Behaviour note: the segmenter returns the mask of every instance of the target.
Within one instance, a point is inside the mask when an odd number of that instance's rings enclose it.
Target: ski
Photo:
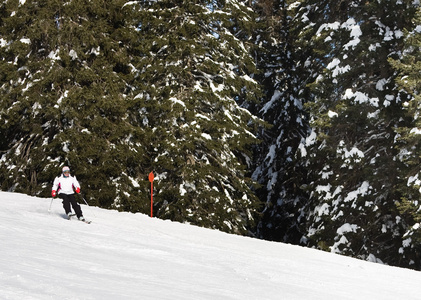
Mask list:
[[[76,219],[78,220],[88,224],[89,224],[93,221],[89,221],[85,219],[81,220],[79,220],[77,217]],[[73,218],[71,217],[76,217],[76,214],[72,214],[68,215],[68,220],[70,220]]]

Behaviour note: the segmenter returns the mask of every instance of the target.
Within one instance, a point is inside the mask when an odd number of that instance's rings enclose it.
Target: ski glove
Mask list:
[[[80,192],[80,188],[78,188],[80,187],[76,188],[76,193],[79,194]]]
[[[53,189],[51,194],[53,198],[54,197],[56,196],[56,191],[54,190]]]

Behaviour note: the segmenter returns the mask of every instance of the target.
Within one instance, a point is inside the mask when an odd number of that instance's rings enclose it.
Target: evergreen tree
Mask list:
[[[128,161],[140,163],[143,159],[141,153],[131,150],[131,138],[137,128],[125,121],[127,114],[127,94],[130,90],[130,50],[122,45],[126,36],[122,33],[129,24],[124,23],[129,19],[120,8],[123,1],[95,1],[74,0],[65,3],[53,0],[37,2],[5,2],[5,8],[11,14],[3,19],[2,36],[6,44],[2,49],[2,65],[6,70],[5,74],[14,78],[2,77],[2,128],[9,143],[1,167],[2,188],[33,194],[48,195],[51,183],[61,165],[67,164],[74,170],[87,196],[93,203],[110,208],[116,199],[134,193],[133,197],[138,196],[137,186],[132,184],[129,178],[138,176],[139,171],[128,165]]]
[[[403,116],[398,93],[394,80],[394,73],[387,61],[388,57],[397,56],[402,46],[403,29],[409,26],[414,10],[414,1],[302,1],[301,17],[308,25],[301,38],[308,40],[313,52],[309,65],[315,77],[309,87],[315,98],[307,107],[311,116],[312,133],[305,142],[309,171],[309,186],[310,198],[308,202],[306,231],[309,245],[337,253],[374,261],[381,261],[395,265],[408,266],[408,262],[400,260],[399,253],[404,227],[394,203],[400,199],[399,186],[399,171],[401,167],[397,160],[396,138],[395,129],[399,126]]]
[[[263,216],[258,228],[258,236],[267,239],[295,243],[299,243],[302,235],[298,225],[303,217],[302,210],[308,197],[300,187],[305,182],[306,174],[305,167],[295,158],[301,140],[307,135],[308,123],[303,111],[303,102],[307,101],[305,73],[307,74],[305,67],[308,51],[302,40],[296,38],[300,31],[302,26],[301,20],[294,18],[296,14],[296,2],[283,0],[277,1],[267,1],[263,0],[257,2],[256,9],[259,13],[259,29],[256,33],[256,43],[262,47],[258,53],[258,66],[260,70],[258,80],[264,88],[264,96],[261,102],[257,107],[250,104],[249,109],[270,124],[270,128],[263,128],[260,134],[263,143],[257,147],[257,156],[256,169],[253,176],[262,186],[256,193],[265,204]]]
[[[254,211],[258,202],[250,188],[252,183],[247,176],[251,158],[250,146],[258,140],[251,132],[254,117],[247,111],[241,108],[238,103],[254,98],[258,90],[257,84],[251,77],[255,69],[250,53],[249,41],[252,30],[252,11],[246,6],[237,1],[222,3],[207,1],[192,3],[188,1],[157,1],[132,4],[137,12],[138,23],[137,30],[142,42],[138,49],[139,60],[135,66],[138,72],[135,84],[139,93],[134,99],[130,110],[132,118],[137,120],[148,134],[144,142],[147,154],[151,160],[150,166],[156,173],[158,179],[155,213],[158,217],[193,223],[230,232],[244,233],[252,228]]]
[[[417,13],[413,20],[414,30],[405,30],[405,42],[403,50],[399,59],[390,59],[389,61],[399,73],[397,80],[398,86],[405,92],[411,96],[408,100],[402,103],[408,118],[407,126],[402,126],[397,129],[398,134],[399,159],[406,165],[401,170],[399,175],[403,182],[400,186],[402,196],[400,200],[397,204],[403,222],[406,226],[407,231],[402,237],[402,244],[399,250],[402,260],[411,267],[419,270],[421,267],[420,254],[421,236],[420,223],[421,221],[420,204],[419,200],[421,195],[420,190],[421,183],[420,178],[420,156],[421,158],[420,131],[421,125],[419,117],[419,113],[421,102],[420,94],[421,88],[421,58],[420,54],[421,46],[421,11],[418,7]]]

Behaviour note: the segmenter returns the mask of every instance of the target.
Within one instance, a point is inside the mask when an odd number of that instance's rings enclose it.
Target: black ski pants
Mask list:
[[[74,194],[66,194],[60,193],[58,196],[62,199],[63,207],[66,213],[66,215],[70,213],[71,213],[71,205],[78,218],[82,216],[83,214],[80,206],[76,200]]]

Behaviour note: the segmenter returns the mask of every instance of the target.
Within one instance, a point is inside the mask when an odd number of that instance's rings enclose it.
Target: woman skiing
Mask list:
[[[55,178],[52,189],[52,197],[54,198],[58,192],[58,197],[62,199],[63,207],[69,220],[72,214],[71,209],[71,205],[77,217],[80,221],[85,221],[80,205],[77,202],[73,192],[80,193],[80,185],[76,178],[70,175],[70,168],[65,165],[62,169],[62,175]]]

